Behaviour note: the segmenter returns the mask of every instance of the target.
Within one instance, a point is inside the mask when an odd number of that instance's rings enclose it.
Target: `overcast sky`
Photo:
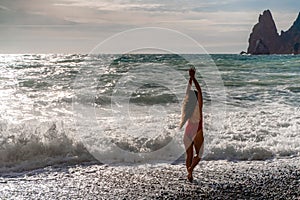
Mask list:
[[[188,35],[200,43],[210,53],[238,53],[247,48],[249,35],[254,24],[256,24],[260,13],[267,9],[271,10],[279,32],[288,29],[296,18],[300,10],[300,0],[191,0],[149,0],[145,1],[139,0],[20,0],[0,0],[0,53],[88,53],[99,43],[109,37],[120,32],[134,28],[147,27],[160,27],[172,29]]]

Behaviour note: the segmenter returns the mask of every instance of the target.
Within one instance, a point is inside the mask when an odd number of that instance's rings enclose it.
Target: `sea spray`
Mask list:
[[[0,172],[8,170],[11,168],[17,170],[27,170],[59,163],[73,163],[93,160],[93,158],[79,141],[77,141],[68,134],[68,130],[64,127],[63,122],[56,122],[40,123],[38,124],[29,122],[25,124],[12,124],[2,121],[1,125],[0,152]]]

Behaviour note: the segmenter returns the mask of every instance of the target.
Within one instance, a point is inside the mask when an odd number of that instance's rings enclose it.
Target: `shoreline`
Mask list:
[[[47,198],[56,199],[64,197],[70,198],[107,199],[197,199],[224,199],[228,198],[249,199],[300,199],[300,163],[298,158],[292,158],[288,159],[281,159],[262,161],[242,161],[236,162],[220,160],[221,161],[201,161],[194,171],[194,179],[193,183],[189,183],[186,178],[186,173],[184,164],[171,165],[171,164],[154,164],[126,166],[114,166],[94,164],[67,166],[52,166],[41,169],[25,172],[15,176],[0,176],[0,198]]]

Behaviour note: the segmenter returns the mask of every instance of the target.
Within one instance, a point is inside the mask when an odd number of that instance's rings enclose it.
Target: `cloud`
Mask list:
[[[3,26],[53,26],[70,25],[74,25],[75,23],[74,22],[63,19],[57,18],[54,16],[50,16],[39,13],[18,11],[19,12],[0,12],[0,25]]]
[[[55,6],[76,7],[85,7],[94,9],[98,10],[109,11],[113,11],[134,10],[155,10],[155,9],[163,6],[163,4],[159,3],[146,3],[127,1],[110,1],[104,0],[100,1],[92,0],[84,0],[86,1],[80,0],[61,0],[63,1],[54,4]]]
[[[284,12],[288,11],[299,12],[300,5],[300,1],[296,0],[284,0],[286,1],[278,0],[274,0],[270,1],[264,0],[225,0],[221,1],[213,0],[208,1],[206,0],[198,1],[203,3],[199,6],[196,2],[191,10],[198,12],[207,12],[228,11],[243,11],[247,12],[252,11],[260,12],[266,9],[269,9],[273,11],[278,11]]]
[[[2,5],[0,5],[0,10],[4,10],[9,11],[10,9]]]

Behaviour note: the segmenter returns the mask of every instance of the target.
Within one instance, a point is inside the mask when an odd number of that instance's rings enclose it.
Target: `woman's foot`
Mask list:
[[[190,183],[191,182],[193,181],[192,171],[192,169],[190,166],[187,170],[188,172],[188,176],[187,177]]]
[[[191,168],[190,166],[187,170],[188,172],[188,176],[187,176],[189,181],[192,182],[193,180],[193,175],[192,177],[193,170],[198,163],[199,163],[200,159],[198,155],[197,155],[193,157],[192,163]]]

